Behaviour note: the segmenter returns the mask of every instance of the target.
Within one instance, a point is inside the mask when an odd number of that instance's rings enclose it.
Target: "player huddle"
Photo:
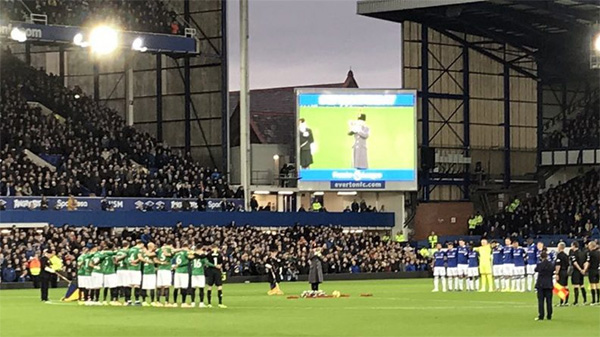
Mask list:
[[[553,251],[548,251],[542,242],[534,243],[532,239],[527,240],[527,247],[521,247],[516,239],[506,238],[503,245],[493,240],[490,246],[484,238],[481,246],[476,248],[467,246],[464,240],[459,240],[458,247],[454,247],[452,242],[447,242],[447,248],[443,249],[442,244],[438,243],[433,254],[434,292],[439,291],[439,285],[441,281],[443,291],[463,291],[466,280],[466,291],[486,291],[486,282],[489,286],[489,291],[518,292],[533,291],[537,280],[536,266],[541,260],[541,253],[546,250],[550,261],[556,263],[556,279],[559,284],[566,286],[566,276],[567,269],[564,264],[572,267],[572,282],[576,289],[576,297],[581,287],[585,303],[585,290],[583,286],[583,279],[585,274],[589,272],[590,286],[592,293],[592,303],[600,302],[600,293],[598,293],[598,259],[599,251],[595,242],[590,242],[587,255],[577,251],[578,245],[576,241],[572,244],[569,258],[563,258],[563,267],[560,266],[560,260]],[[483,281],[483,287],[479,287],[480,275]],[[559,248],[559,255],[564,248],[563,243]]]
[[[181,295],[181,308],[195,307],[196,289],[199,295],[199,307],[212,307],[212,287],[216,285],[218,293],[218,307],[227,308],[222,302],[222,257],[216,244],[209,248],[199,247],[192,247],[185,241],[176,249],[171,241],[159,248],[151,242],[146,245],[138,239],[132,246],[127,240],[118,248],[111,242],[102,242],[99,246],[85,247],[77,260],[78,276],[78,286],[80,290],[80,304],[95,305],[135,305],[161,307],[177,307],[178,296]],[[170,288],[174,285],[173,302],[170,302]],[[204,304],[205,286],[208,285],[207,296],[208,303]],[[191,295],[191,304],[187,304],[187,295]],[[100,301],[100,292],[103,288],[103,302]],[[164,296],[164,303],[160,300]]]

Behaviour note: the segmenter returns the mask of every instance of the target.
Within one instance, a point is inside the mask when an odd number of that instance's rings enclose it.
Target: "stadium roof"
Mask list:
[[[591,27],[600,20],[600,0],[532,0],[528,1],[506,0],[359,0],[357,7],[358,14],[395,22],[411,21],[427,25],[435,30],[471,34],[488,38],[496,42],[509,44],[530,53],[538,60],[559,58],[570,64],[577,62],[582,65],[589,60],[589,42]]]
[[[251,143],[274,144],[289,144],[294,138],[296,99],[294,88],[358,88],[353,72],[349,71],[344,82],[338,83],[312,85],[257,89],[250,91],[250,111]],[[239,144],[239,91],[230,92],[229,101],[231,110],[231,134],[234,135],[233,144]]]

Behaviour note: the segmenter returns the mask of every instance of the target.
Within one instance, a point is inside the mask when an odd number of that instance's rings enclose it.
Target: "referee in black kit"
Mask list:
[[[561,298],[559,306],[568,306],[569,295],[568,294],[568,278],[569,258],[564,251],[565,247],[565,242],[560,242],[557,247],[558,251],[555,263],[555,271],[557,283],[564,287],[567,291],[567,295],[563,301]]]
[[[548,254],[545,250],[540,253],[541,262],[536,266],[535,271],[538,275],[535,286],[537,291],[538,305],[538,317],[535,318],[536,321],[544,320],[544,304],[546,304],[547,314],[547,319],[551,321],[553,312],[552,305],[552,298],[553,284],[552,280],[554,273],[554,267],[550,261],[548,261]]]
[[[589,273],[588,274],[590,285],[590,290],[592,294],[592,300],[591,305],[598,305],[600,302],[600,291],[599,287],[600,277],[600,251],[596,242],[592,241],[588,245],[587,261],[585,262],[585,266],[584,270]]]
[[[571,248],[569,254],[570,263],[573,271],[572,273],[571,280],[574,292],[574,300],[573,304],[574,306],[578,305],[579,295],[580,291],[583,298],[583,304],[586,305],[587,299],[586,290],[584,286],[584,274],[585,262],[587,258],[586,253],[579,249],[579,244],[576,240],[571,243]]]

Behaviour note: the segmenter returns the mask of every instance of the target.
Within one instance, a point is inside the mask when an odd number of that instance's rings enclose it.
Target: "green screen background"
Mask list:
[[[363,112],[366,116],[366,123],[370,130],[370,134],[367,141],[369,169],[407,169],[414,170],[416,166],[415,159],[416,123],[414,119],[414,107],[299,107],[299,118],[304,118],[308,126],[313,132],[314,141],[317,145],[317,151],[313,156],[312,169],[339,169],[352,168],[352,146],[354,142],[354,137],[348,135],[348,121],[357,119],[358,115]]]

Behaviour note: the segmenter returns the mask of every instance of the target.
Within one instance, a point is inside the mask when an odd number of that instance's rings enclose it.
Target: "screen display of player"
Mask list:
[[[417,190],[416,121],[416,92],[411,90],[330,89],[303,89],[296,89],[297,101],[297,163],[299,171],[299,189],[304,190],[393,190],[404,191]]]

